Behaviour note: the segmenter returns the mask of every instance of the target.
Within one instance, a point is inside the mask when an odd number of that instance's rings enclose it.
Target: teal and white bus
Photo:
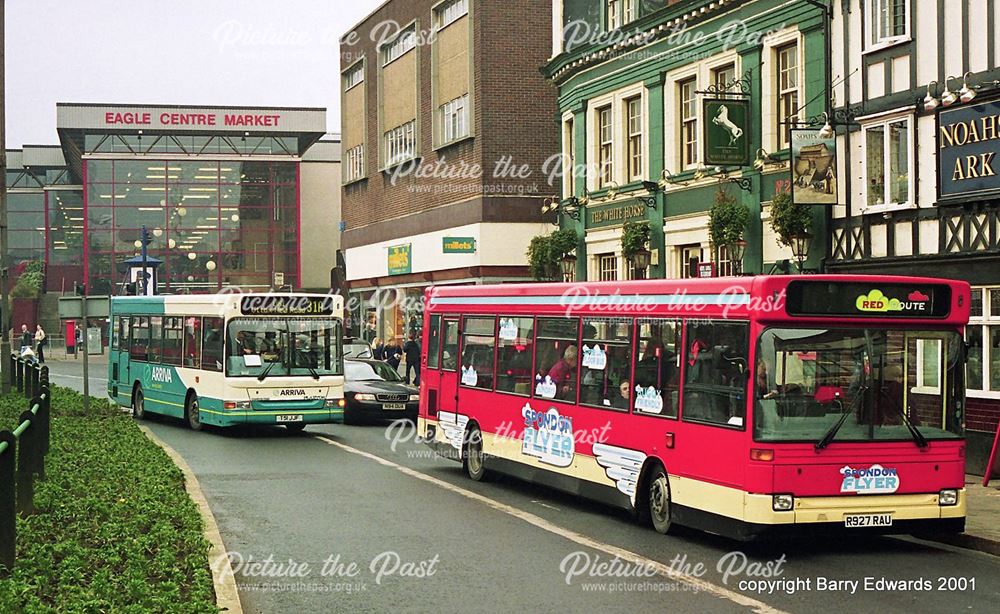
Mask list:
[[[192,429],[199,430],[205,425],[219,426],[280,424],[299,432],[308,424],[342,423],[344,414],[343,337],[343,298],[336,296],[294,294],[224,294],[189,296],[113,297],[111,304],[111,347],[109,363],[108,394],[113,401],[130,408],[139,420],[149,412],[182,418]]]

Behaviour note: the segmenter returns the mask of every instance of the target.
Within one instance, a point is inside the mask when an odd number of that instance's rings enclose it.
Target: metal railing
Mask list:
[[[0,430],[0,576],[9,575],[14,567],[16,551],[16,515],[25,517],[35,513],[34,501],[35,479],[45,480],[45,457],[49,450],[51,397],[48,368],[11,355],[8,367],[11,371],[12,387],[29,398],[29,408],[20,415],[19,423],[14,430]]]

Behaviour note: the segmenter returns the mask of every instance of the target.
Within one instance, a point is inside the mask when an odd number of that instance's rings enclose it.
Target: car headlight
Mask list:
[[[420,398],[419,394],[412,394],[410,395],[409,396],[409,401],[412,402],[418,402]]]
[[[355,400],[360,401],[370,402],[374,402],[376,399],[374,394],[359,393],[354,395]]]
[[[793,509],[794,503],[794,496],[789,494],[777,494],[772,496],[772,509],[775,511],[789,511]]]
[[[939,494],[939,506],[953,506],[958,504],[958,491],[953,489],[948,489],[946,490],[941,490]]]

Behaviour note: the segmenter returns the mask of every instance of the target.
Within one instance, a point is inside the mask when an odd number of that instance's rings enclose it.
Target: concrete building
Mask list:
[[[369,337],[395,338],[420,329],[421,294],[428,285],[521,281],[530,279],[525,254],[531,238],[546,231],[539,212],[544,198],[556,194],[546,174],[546,162],[559,152],[555,91],[538,70],[551,51],[551,3],[546,0],[512,0],[498,3],[479,0],[388,0],[348,32],[341,39],[344,249],[348,282],[355,302],[353,334]]]

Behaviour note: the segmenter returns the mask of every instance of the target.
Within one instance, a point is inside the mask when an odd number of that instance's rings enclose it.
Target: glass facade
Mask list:
[[[283,276],[285,285],[299,285],[299,238],[298,166],[297,162],[232,160],[183,160],[129,159],[85,159],[87,274],[92,293],[118,293],[118,286],[123,280],[122,262],[140,253],[136,245],[145,224],[150,234],[148,256],[164,261],[159,270],[159,291],[165,293],[193,293],[214,292],[223,287],[240,287],[246,290],[264,290],[272,287],[277,273]]]

